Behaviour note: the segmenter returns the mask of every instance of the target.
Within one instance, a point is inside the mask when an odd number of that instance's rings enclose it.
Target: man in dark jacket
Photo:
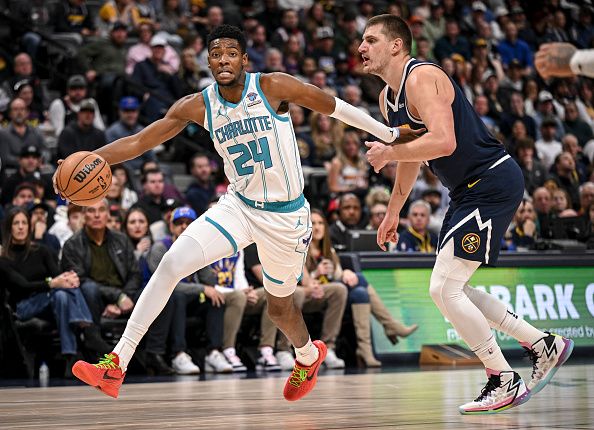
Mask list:
[[[95,113],[95,102],[90,99],[86,99],[81,102],[80,109],[77,114],[77,123],[72,123],[65,127],[58,140],[58,148],[57,153],[58,159],[64,159],[71,154],[78,151],[92,151],[106,145],[106,140],[104,132],[98,129],[93,125]]]
[[[190,173],[195,179],[195,181],[191,183],[186,191],[186,199],[197,214],[201,214],[205,212],[210,202],[215,194],[215,187],[211,178],[212,170],[209,157],[205,154],[199,153],[192,157],[190,164]]]

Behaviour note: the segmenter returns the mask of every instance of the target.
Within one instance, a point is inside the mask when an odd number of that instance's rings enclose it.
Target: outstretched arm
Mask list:
[[[446,74],[436,67],[422,66],[414,69],[407,81],[406,86],[407,101],[411,113],[420,118],[427,127],[427,133],[408,143],[393,146],[389,147],[378,142],[366,143],[370,149],[367,154],[369,161],[377,172],[388,162],[392,160],[416,162],[420,162],[450,155],[456,150],[456,142],[453,115],[451,105],[454,99],[454,88]]]
[[[152,123],[137,134],[119,139],[107,145],[102,147],[94,152],[101,156],[110,164],[120,163],[134,158],[172,138],[181,132],[189,122],[195,122],[201,125],[204,123],[204,114],[205,108],[202,96],[200,93],[188,96],[179,100],[170,108],[165,117]]]
[[[304,83],[293,77],[284,73],[271,73],[261,77],[261,85],[264,92],[269,101],[273,100],[277,102],[274,106],[283,101],[294,103],[312,110],[325,114],[340,120],[351,126],[364,130],[386,142],[393,142],[394,140],[405,141],[416,138],[420,132],[401,128],[395,129],[382,124],[360,110],[338,98],[331,96],[313,85]]]

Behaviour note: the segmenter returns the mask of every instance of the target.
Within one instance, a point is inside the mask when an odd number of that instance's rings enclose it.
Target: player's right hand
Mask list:
[[[57,195],[59,195],[62,199],[66,200],[62,194],[61,193],[57,186],[57,177],[59,165],[60,166],[63,162],[65,160],[61,159],[57,161],[57,167],[53,175],[52,180],[54,191]]]
[[[380,225],[377,232],[377,244],[383,251],[387,251],[387,244],[391,242],[395,244],[397,243],[399,237],[397,232],[397,228],[399,223],[399,216],[387,213]]]

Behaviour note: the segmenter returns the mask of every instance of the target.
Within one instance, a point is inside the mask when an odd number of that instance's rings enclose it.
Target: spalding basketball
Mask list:
[[[91,206],[104,198],[110,187],[112,180],[112,175],[111,170],[107,162],[100,156],[94,153],[86,151],[81,151],[72,154],[63,161],[58,168],[56,176],[56,184],[63,197],[80,206]]]

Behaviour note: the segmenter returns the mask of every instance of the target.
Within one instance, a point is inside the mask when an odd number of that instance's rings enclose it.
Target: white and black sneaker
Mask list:
[[[281,367],[278,362],[274,354],[272,347],[266,346],[261,348],[260,349],[260,356],[257,361],[257,367],[262,370],[271,372],[272,371],[280,371]]]
[[[477,414],[488,414],[497,413],[526,402],[530,396],[530,392],[517,372],[511,371],[504,371],[498,372],[490,369],[486,369],[488,378],[488,382],[481,392],[480,396],[473,401],[460,406],[459,412],[466,415]]]
[[[247,372],[247,367],[243,363],[237,354],[235,348],[230,347],[223,350],[224,356],[228,362],[232,367],[234,373],[237,372]]]
[[[541,391],[552,378],[561,365],[565,363],[573,351],[574,343],[571,339],[567,339],[555,334],[551,334],[547,332],[547,336],[540,339],[532,345],[521,342],[532,362],[533,368],[531,379],[528,384],[528,388],[532,395]]]
[[[192,360],[191,356],[185,352],[182,351],[176,355],[176,356],[172,361],[172,367],[178,375],[187,375],[198,374],[200,373],[200,369]]]
[[[205,357],[205,371],[209,372],[218,373],[233,373],[233,368],[231,364],[229,364],[224,355],[218,350],[214,349]]]

